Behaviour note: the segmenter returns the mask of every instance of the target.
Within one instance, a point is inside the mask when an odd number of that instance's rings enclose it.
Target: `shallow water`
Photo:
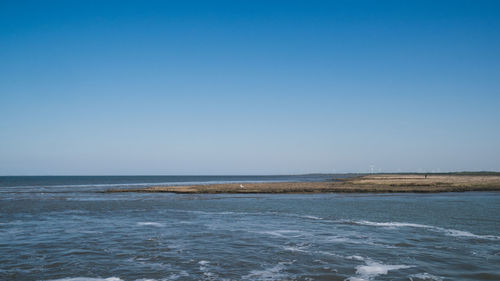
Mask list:
[[[500,280],[500,192],[443,193],[439,194],[324,194],[217,195],[139,194],[130,193],[114,194],[95,193],[111,186],[133,186],[153,183],[142,180],[114,182],[97,179],[90,183],[69,178],[49,183],[42,180],[16,180],[0,178],[0,280],[278,280]],[[186,182],[206,182],[204,178],[184,178]],[[245,180],[294,180],[258,177]],[[219,182],[244,180],[221,177]]]

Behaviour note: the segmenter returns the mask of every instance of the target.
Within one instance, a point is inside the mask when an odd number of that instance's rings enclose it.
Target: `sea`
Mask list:
[[[0,177],[0,280],[120,281],[137,280],[336,280],[358,281],[369,280],[500,280],[500,192],[477,192],[422,194],[189,194],[154,193],[102,193],[109,188],[134,188],[158,185],[173,185],[248,182],[324,181],[345,177],[350,175],[303,175],[299,176],[88,176]]]

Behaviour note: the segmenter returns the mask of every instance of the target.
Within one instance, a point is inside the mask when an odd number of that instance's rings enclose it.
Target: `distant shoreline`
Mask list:
[[[171,186],[155,186],[146,188],[132,189],[114,189],[106,190],[105,193],[121,193],[128,192],[157,193],[161,192],[185,194],[199,194],[236,193],[242,194],[257,193],[263,193],[267,194],[276,193],[428,193],[451,192],[482,191],[500,191],[500,175],[496,174],[476,173],[430,174],[418,173],[420,174],[385,174],[365,175],[351,178],[339,179],[332,179],[331,181],[315,182],[270,182],[248,183],[232,183],[197,185]]]

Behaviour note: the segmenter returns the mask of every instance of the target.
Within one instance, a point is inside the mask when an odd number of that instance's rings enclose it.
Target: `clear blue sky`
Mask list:
[[[500,1],[372,1],[0,1],[0,175],[89,174],[280,174],[322,172],[367,172],[372,164],[375,171],[421,171],[500,170]]]

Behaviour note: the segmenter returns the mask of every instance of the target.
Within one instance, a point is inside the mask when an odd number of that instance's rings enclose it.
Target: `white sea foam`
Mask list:
[[[256,233],[264,234],[273,235],[271,236],[286,237],[290,236],[293,237],[298,237],[302,235],[303,233],[302,231],[294,230],[275,230],[271,231],[260,231]],[[290,235],[291,234],[293,235]]]
[[[201,266],[199,266],[199,270],[203,272],[205,276],[206,275],[211,275],[211,273],[207,270],[207,266],[208,266],[210,262],[208,261],[202,260],[197,263]]]
[[[54,279],[48,281],[123,281],[123,280],[117,277],[101,278],[83,277],[72,277],[68,278]]]
[[[408,227],[425,228],[429,228],[433,226],[430,226],[426,225],[409,223],[391,222],[374,222],[363,220],[360,221],[354,221],[355,225],[356,224],[371,226],[390,227]]]
[[[449,236],[460,237],[466,237],[480,239],[495,240],[499,240],[500,236],[488,235],[479,235],[466,231],[445,228],[427,225],[410,223],[392,222],[374,222],[362,220],[360,221],[354,221],[351,223],[362,225],[383,227],[396,228],[401,227],[405,227],[422,228],[442,233]]]
[[[364,261],[366,259],[360,256],[354,255],[350,255],[352,256],[347,256],[346,259],[348,259],[360,261]]]
[[[327,238],[327,241],[330,242],[349,243],[354,244],[361,244],[361,242],[359,241],[354,240],[346,237],[336,236],[331,236]]]
[[[440,281],[444,280],[442,278],[428,273],[420,273],[416,274],[413,274],[409,276],[408,276],[411,281],[424,280]],[[413,279],[415,278],[416,280]]]
[[[186,277],[190,275],[185,271],[182,271],[178,273],[174,273],[168,276],[165,280],[176,280],[180,278],[181,277]]]
[[[261,270],[252,270],[249,274],[242,277],[243,280],[249,280],[247,279],[254,280],[281,280],[286,279],[287,275],[281,271],[285,270],[285,265],[293,263],[294,262],[281,262],[276,265],[272,267]]]
[[[345,244],[343,243],[354,244],[372,245],[376,245],[368,239],[364,238],[352,238],[341,236],[330,236],[325,239],[326,242],[339,243]]]
[[[156,222],[138,222],[137,225],[142,226],[148,226],[163,227],[164,225],[164,224]]]
[[[211,262],[204,260],[202,260],[197,263],[203,266],[206,265],[207,265]]]
[[[292,247],[287,246],[283,247],[283,249],[288,251],[295,252],[307,252],[307,251],[302,249],[298,247]]]
[[[356,267],[356,272],[357,276],[350,277],[346,280],[353,281],[364,281],[371,280],[375,277],[379,275],[386,275],[389,271],[410,268],[414,266],[402,265],[389,265],[371,261],[369,261],[365,265],[361,265]]]
[[[200,215],[207,215],[211,216],[218,215],[259,215],[259,213],[238,212],[229,211],[217,212],[206,211],[192,210],[184,210],[172,209],[168,209],[169,212],[173,212],[188,213]]]
[[[371,263],[373,264],[358,266],[357,269],[356,273],[362,276],[370,276],[384,275],[388,273],[388,271],[402,269],[410,268],[412,266],[402,265],[387,265],[376,263]]]
[[[304,218],[316,220],[322,220],[322,218],[316,216],[308,215],[303,215],[300,217]]]
[[[248,275],[242,277],[242,279],[263,280],[278,280],[284,278],[285,276],[281,273],[279,272],[283,269],[283,265],[276,265],[276,266],[262,270],[255,270],[251,271]]]
[[[477,235],[470,232],[458,230],[441,228],[434,228],[441,231],[445,233],[446,235],[458,237],[468,237],[480,239],[496,240],[500,240],[500,236],[488,235]]]
[[[210,263],[211,262],[204,260],[202,260],[197,263],[200,265],[199,270],[202,271],[204,276],[212,279],[216,277],[214,273],[213,273],[208,270],[208,266]]]
[[[72,278],[67,278],[48,280],[46,281],[124,281],[123,279],[116,277],[102,278],[80,277],[70,277]],[[163,281],[176,280],[181,277],[185,277],[190,275],[186,271],[182,271],[176,274],[172,274],[165,278],[159,279],[151,279],[147,278],[137,279],[134,281]]]
[[[368,281],[368,279],[361,278],[355,277],[349,277],[349,278],[345,280],[350,281]]]
[[[308,251],[304,249],[309,248],[306,246],[283,246],[283,249],[288,251],[295,252],[302,252],[307,253]]]

